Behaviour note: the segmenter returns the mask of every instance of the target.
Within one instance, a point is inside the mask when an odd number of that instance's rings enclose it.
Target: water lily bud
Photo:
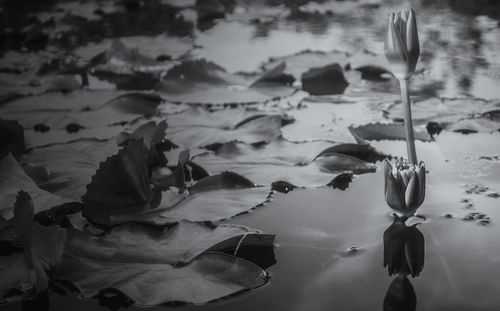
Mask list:
[[[384,44],[384,49],[385,55],[394,75],[399,79],[407,79],[414,73],[420,52],[418,36],[415,15],[413,10],[408,11],[404,11],[397,14],[391,13],[389,16],[386,36]]]
[[[405,161],[397,161],[394,165],[386,159],[384,162],[384,174],[385,184],[384,193],[387,204],[395,211],[403,216],[407,217],[413,215],[423,202],[425,198],[425,165],[422,161],[418,165],[409,163]]]

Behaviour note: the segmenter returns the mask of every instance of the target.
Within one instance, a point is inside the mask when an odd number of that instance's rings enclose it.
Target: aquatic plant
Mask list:
[[[423,202],[425,195],[425,165],[422,161],[418,164],[416,153],[410,102],[409,85],[409,81],[415,71],[416,66],[420,52],[417,28],[416,23],[415,14],[412,10],[396,13],[391,13],[389,16],[386,36],[384,44],[384,49],[387,60],[395,77],[398,79],[400,85],[402,100],[408,161],[400,161],[393,165],[387,160],[384,163],[385,191],[385,198],[389,206],[396,211],[406,216],[411,216]]]

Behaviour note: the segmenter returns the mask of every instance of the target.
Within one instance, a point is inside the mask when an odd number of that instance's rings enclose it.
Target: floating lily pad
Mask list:
[[[64,65],[60,64],[64,58],[64,54],[50,51],[45,51],[38,53],[21,53],[12,51],[5,54],[0,60],[0,103],[18,97],[42,94],[51,91],[56,91],[69,92],[81,88],[84,82],[82,76],[85,72],[63,67],[73,67],[69,64]],[[55,63],[59,65],[51,65]],[[48,66],[51,69],[47,70]]]
[[[134,301],[138,305],[154,305],[170,302],[179,302],[202,303],[264,285],[267,277],[266,272],[251,262],[219,252],[235,249],[237,254],[239,248],[251,247],[255,250],[273,247],[274,236],[259,233],[240,226],[228,225],[215,226],[211,224],[187,222],[183,221],[170,228],[161,230],[146,225],[126,224],[115,227],[108,233],[99,237],[73,229],[69,229],[61,264],[55,267],[53,275],[56,279],[68,281],[75,285],[85,297],[92,297],[101,290],[111,288],[118,290]]]
[[[72,143],[58,144],[41,148],[37,148],[25,154],[22,158],[22,162],[42,166],[48,170],[47,180],[38,185],[53,193],[69,198],[80,200],[86,191],[86,185],[91,182],[91,178],[99,167],[99,163],[108,157],[118,152],[118,146],[114,140],[105,141],[101,142],[92,140],[80,140]]]
[[[24,130],[17,121],[8,120],[4,120],[0,119],[0,159],[7,154],[11,153],[16,156],[19,156],[24,153],[25,147]]]
[[[339,64],[335,63],[323,67],[313,68],[302,74],[301,80],[302,82],[302,89],[308,92],[312,95],[342,94],[348,85],[349,84],[344,77],[342,69]]]
[[[165,63],[160,60],[163,56],[169,60],[178,59],[190,51],[193,47],[192,39],[187,37],[181,38],[163,34],[156,36],[143,36],[121,37],[117,40],[105,39],[97,43],[89,43],[74,50],[73,53],[88,62],[101,53],[105,53],[105,58],[108,63],[109,69],[116,73],[132,73],[136,71],[143,72],[151,71],[156,72],[170,68],[173,64],[170,61]],[[103,70],[107,68],[101,65],[97,70]],[[111,63],[115,63],[117,67],[112,67]],[[121,62],[122,68],[118,68]]]
[[[236,248],[238,244],[242,248],[249,246],[262,248],[273,247],[274,235],[264,234],[244,227],[233,225],[218,225],[182,221],[170,228],[162,230],[147,225],[133,224],[123,224],[113,228],[110,232],[100,237],[93,236],[86,232],[68,228],[68,235],[65,250],[75,255],[101,261],[112,262],[162,263],[177,266],[189,263],[198,256],[209,251],[223,251]]]
[[[0,160],[0,174],[2,177],[0,180],[0,202],[2,202],[0,209],[0,216],[4,219],[10,219],[13,215],[13,209],[16,195],[19,190],[23,190],[31,195],[35,209],[35,213],[52,208],[53,207],[67,202],[71,202],[73,200],[52,194],[39,188],[32,179],[28,177],[22,168],[12,155],[13,154],[9,154]]]
[[[286,85],[286,81],[274,80],[266,80],[265,77],[271,75],[268,73],[264,73],[262,78],[258,76],[250,77],[243,75],[230,74],[221,67],[211,62],[203,60],[185,61],[169,70],[166,75],[162,80],[156,90],[165,96],[168,100],[187,103],[198,104],[244,104],[264,102],[273,98],[286,96],[292,94],[294,89]],[[253,83],[259,81],[261,83]]]
[[[365,140],[405,140],[405,129],[403,124],[392,123],[392,124],[373,123],[355,127],[350,127],[349,129],[358,142],[362,142]],[[414,135],[415,139],[423,141],[430,141],[432,140],[429,135],[425,132],[421,131],[414,131]]]
[[[316,142],[292,143],[281,140],[277,140],[268,145],[260,147],[254,147],[234,142],[225,144],[213,152],[207,152],[196,157],[192,160],[212,173],[218,173],[228,169],[248,177],[257,184],[270,185],[274,182],[286,182],[296,186],[314,187],[327,185],[337,174],[346,171],[352,171],[359,173],[373,171],[375,167],[364,161],[337,153],[327,153],[331,143],[320,141]],[[338,145],[336,150],[345,152],[345,154],[360,155],[354,148],[346,148],[342,150]],[[328,157],[333,155],[337,157],[313,162],[319,155]]]
[[[204,303],[246,290],[260,287],[266,283],[266,272],[256,265],[242,259],[221,253],[207,253],[199,256],[188,264],[181,267],[174,267],[165,263],[149,263],[133,262],[117,264],[112,262],[93,260],[69,254],[65,254],[63,263],[56,272],[56,277],[72,281],[82,293],[83,297],[91,297],[96,295],[101,288],[113,288],[118,290],[134,301],[137,305],[150,306],[171,302],[177,302]]]
[[[298,108],[289,111],[286,113],[295,119],[294,123],[287,125],[282,128],[283,137],[288,140],[295,142],[311,141],[318,140],[327,140],[333,142],[353,142],[355,141],[348,129],[349,126],[365,124],[374,120],[383,120],[379,113],[370,108],[370,99],[362,97],[360,98],[350,97],[338,97],[333,105],[330,100],[319,98],[317,102],[310,99],[304,100]]]
[[[83,215],[94,222],[102,224],[116,224],[113,218],[150,209],[153,196],[150,186],[150,182],[148,174],[146,151],[143,140],[130,142],[115,155],[110,157],[100,164],[98,169],[91,182],[87,187],[87,191],[81,200],[85,205]]]
[[[65,143],[83,139],[109,139],[118,135],[124,129],[120,124],[146,116],[154,114],[162,99],[155,94],[141,93],[129,93],[121,95],[117,92],[81,92],[82,98],[77,97],[81,94],[63,95],[49,95],[39,98],[23,99],[9,103],[0,108],[0,112],[11,118],[18,120],[25,128],[34,129],[25,131],[28,148],[37,147],[60,143]],[[38,100],[55,100],[47,106],[40,109]],[[47,129],[42,132],[37,129],[41,126]]]
[[[247,143],[269,142],[277,137],[281,134],[282,118],[280,115],[270,115],[257,112],[249,112],[244,109],[228,109],[219,111],[215,111],[211,113],[202,108],[194,108],[179,114],[172,115],[168,118],[169,128],[167,135],[169,139],[175,143],[189,148],[202,147],[218,143],[223,143],[233,141],[239,141]]]
[[[0,274],[2,282],[0,282],[0,301],[5,302],[24,299],[31,298],[42,292],[46,292],[48,285],[48,277],[42,265],[47,269],[54,267],[59,261],[61,257],[63,248],[66,238],[66,234],[65,230],[57,227],[45,227],[33,222],[34,211],[38,209],[34,207],[30,196],[27,192],[19,191],[14,208],[14,219],[17,242],[21,243],[23,250],[21,253],[15,253],[8,256],[0,256]]]
[[[347,62],[349,57],[348,53],[338,51],[328,52],[305,50],[298,53],[291,55],[280,57],[271,57],[268,63],[264,65],[265,70],[276,66],[281,62],[286,63],[286,69],[283,71],[290,74],[299,81],[302,75],[312,68],[318,68],[326,66],[333,63],[340,63],[343,67]]]
[[[500,105],[498,101],[494,100],[489,101],[477,98],[446,98],[440,99],[436,98],[432,98],[424,101],[418,101],[412,104],[412,114],[417,124],[432,122],[436,123],[446,130],[465,133],[482,132],[492,132],[500,129],[500,124],[494,116]],[[388,117],[401,119],[402,115],[402,108],[401,104],[392,104],[387,109]]]

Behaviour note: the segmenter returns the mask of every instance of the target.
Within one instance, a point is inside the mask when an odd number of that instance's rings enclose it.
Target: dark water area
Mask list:
[[[62,263],[45,263],[50,278],[48,295],[20,302],[19,289],[3,292],[1,310],[324,310],[497,310],[500,306],[500,242],[500,204],[500,4],[495,1],[395,1],[391,0],[325,1],[234,0],[192,1],[0,1],[0,120],[17,120],[17,126],[1,122],[0,170],[8,182],[0,183],[0,197],[6,202],[14,201],[12,192],[21,173],[43,202],[85,201],[83,212],[64,211],[45,221],[58,228],[57,216],[64,219],[67,239]],[[426,200],[404,227],[384,200],[384,157],[406,157],[399,87],[383,57],[388,13],[412,7],[416,11],[421,54],[410,88],[418,158],[426,163]],[[108,191],[118,191],[109,184],[131,188],[120,193],[125,198],[133,191],[149,199],[147,212],[133,210],[107,218],[100,211],[87,209]],[[24,248],[11,239],[12,206],[2,203],[0,210],[0,241],[9,256]],[[194,279],[205,286],[203,295],[176,288],[161,276],[199,264],[184,274],[170,276],[174,280]],[[118,144],[129,150],[131,159],[148,166],[147,170],[112,162],[108,157],[118,154]],[[165,239],[177,243],[167,248],[159,237],[177,224],[199,226]],[[107,278],[143,299],[142,304],[113,288],[93,288],[92,284],[107,284]],[[216,227],[230,230],[222,243],[202,244]],[[0,269],[16,271],[20,264],[1,260]],[[128,168],[127,175],[110,170],[93,178],[107,166]],[[196,257],[189,248],[200,235],[202,241]],[[147,147],[127,143],[144,135]],[[179,247],[182,259],[172,262],[169,256]],[[170,297],[179,293],[192,300],[186,303]],[[138,190],[141,178],[152,183]],[[16,157],[4,157],[4,148]],[[72,285],[65,277],[81,280]],[[23,147],[15,150],[21,135]],[[136,154],[147,150],[147,159]]]

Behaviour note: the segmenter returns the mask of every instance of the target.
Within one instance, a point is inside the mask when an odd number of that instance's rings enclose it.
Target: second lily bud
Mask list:
[[[418,165],[414,164],[410,164],[406,161],[397,161],[394,165],[386,159],[384,161],[384,174],[385,184],[384,193],[387,204],[395,211],[403,216],[407,217],[413,215],[417,209],[421,206],[425,198],[426,173],[425,169],[425,165],[422,161]]]

